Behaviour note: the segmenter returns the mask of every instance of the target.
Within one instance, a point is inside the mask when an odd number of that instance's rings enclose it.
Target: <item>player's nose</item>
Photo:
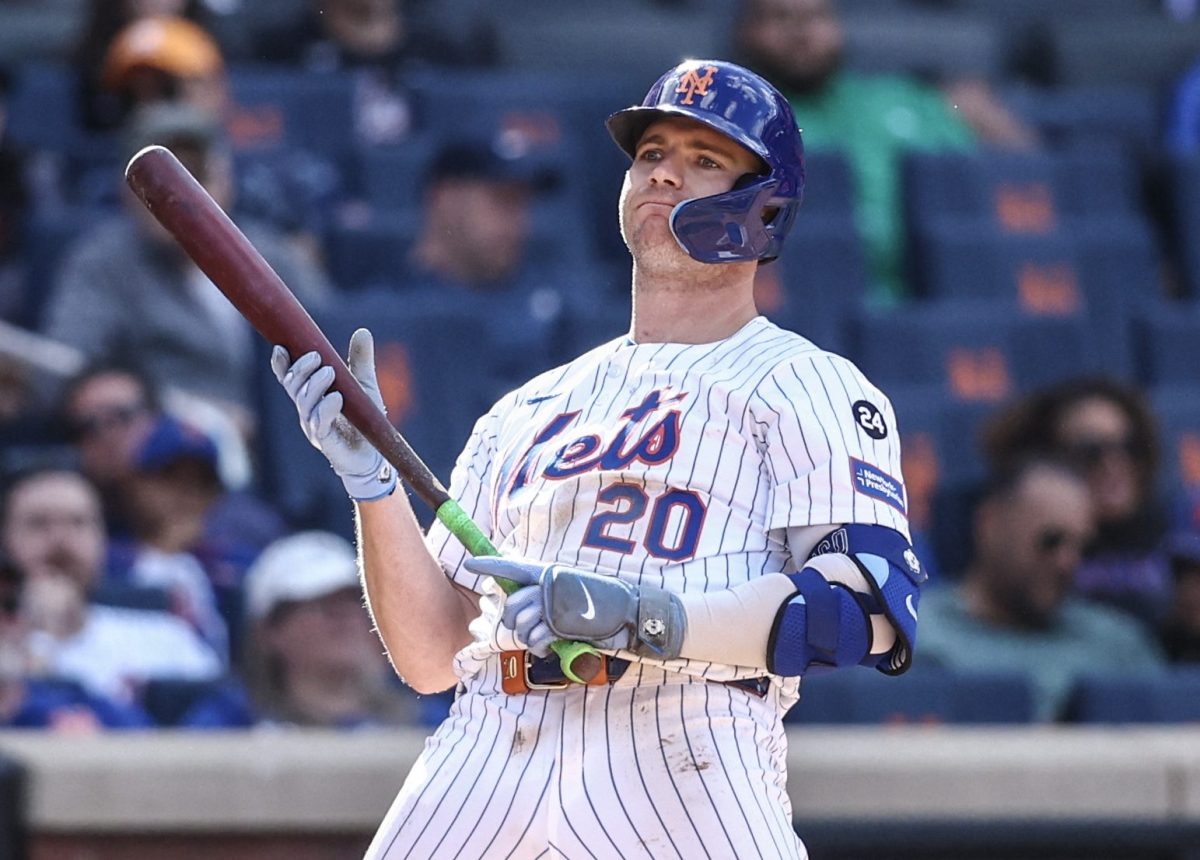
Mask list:
[[[677,160],[670,156],[664,156],[654,163],[648,177],[649,183],[653,186],[665,185],[673,187],[680,187],[682,183],[682,173],[678,168]]]

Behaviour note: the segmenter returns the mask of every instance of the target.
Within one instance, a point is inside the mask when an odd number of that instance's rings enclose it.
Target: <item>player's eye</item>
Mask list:
[[[662,156],[661,150],[653,147],[649,147],[638,152],[638,160],[655,161],[660,160]]]
[[[699,165],[707,169],[722,169],[722,165],[713,159],[707,156],[701,156],[699,159]]]

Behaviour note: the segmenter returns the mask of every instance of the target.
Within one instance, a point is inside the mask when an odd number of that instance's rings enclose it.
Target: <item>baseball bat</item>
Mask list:
[[[134,193],[209,279],[269,343],[283,345],[293,359],[315,350],[334,371],[333,388],[344,396],[343,413],[473,555],[499,555],[495,547],[459,505],[364,390],[308,312],[242,232],[168,148],[150,145],[134,155],[126,167],[125,178]],[[552,645],[566,674],[575,681],[586,682],[600,670],[600,655],[588,644],[561,640]],[[497,578],[498,583],[509,595],[520,586],[510,580]]]

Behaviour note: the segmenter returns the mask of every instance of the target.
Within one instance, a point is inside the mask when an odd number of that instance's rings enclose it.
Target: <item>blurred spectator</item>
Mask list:
[[[1180,156],[1196,155],[1200,153],[1200,58],[1178,80],[1169,96],[1166,124],[1165,147],[1169,153]]]
[[[952,81],[945,92],[902,75],[862,75],[843,69],[843,33],[834,0],[742,0],[734,40],[743,62],[776,83],[790,100],[803,131],[805,146],[814,150],[837,149],[846,152],[857,183],[856,222],[865,243],[874,283],[872,300],[889,304],[908,295],[903,274],[905,241],[900,174],[903,155],[912,151],[962,151],[981,143],[999,147],[1026,148],[1037,145],[1037,134],[1001,105],[985,81]]]
[[[974,554],[958,584],[931,590],[921,598],[921,636],[916,649],[916,661],[961,670],[1028,672],[1033,683],[1036,718],[1049,721],[1060,715],[1077,677],[1087,674],[1155,672],[1163,665],[1162,655],[1142,627],[1122,613],[1072,595],[1072,582],[1094,529],[1093,507],[1086,482],[1068,467],[1049,460],[1031,460],[1014,467],[987,489],[974,518]]]
[[[394,144],[406,137],[414,124],[412,103],[404,81],[405,72],[419,66],[467,66],[493,64],[496,50],[481,23],[460,42],[430,27],[408,11],[404,0],[310,0],[307,15],[285,28],[264,33],[255,44],[254,57],[315,72],[352,71],[356,78],[355,131],[359,140],[369,145]]]
[[[148,726],[150,721],[146,714],[137,706],[118,703],[89,693],[76,683],[57,679],[33,676],[34,669],[29,640],[29,625],[23,616],[21,598],[22,585],[20,572],[7,557],[0,555],[0,726],[11,728],[34,728],[73,733],[91,732],[104,728],[136,728]]]
[[[26,183],[24,154],[16,149],[7,133],[8,99],[13,85],[9,71],[0,66],[0,319],[25,323],[26,285],[20,244],[22,223],[28,202],[28,191]]]
[[[100,492],[108,533],[115,538],[130,535],[129,513],[125,510],[126,494],[124,486],[132,472],[135,453],[142,440],[147,436],[162,408],[157,388],[141,369],[132,363],[101,361],[90,364],[66,383],[60,395],[59,414],[78,456],[81,470]]]
[[[91,601],[92,593],[100,583],[107,541],[97,492],[81,474],[68,470],[42,468],[19,474],[8,483],[0,505],[0,548],[11,557],[21,576],[24,617],[31,627],[30,644],[34,664],[41,673],[77,681],[91,693],[125,704],[134,703],[143,683],[153,677],[212,678],[223,670],[217,654],[183,621],[165,612],[103,605]]]
[[[317,258],[314,232],[322,230],[330,206],[341,193],[342,179],[338,168],[330,159],[305,150],[288,137],[287,118],[279,115],[275,107],[243,107],[233,99],[228,69],[220,47],[206,30],[191,21],[176,17],[140,18],[116,33],[104,57],[103,82],[113,99],[121,104],[121,116],[127,118],[138,109],[161,103],[185,103],[212,117],[224,129],[226,141],[233,152],[254,154],[244,169],[246,193],[238,197],[241,212],[274,224],[303,245],[301,249]]]
[[[219,652],[225,653],[227,632],[236,635],[241,626],[241,597],[244,574],[266,545],[285,534],[285,524],[273,509],[249,493],[226,491],[217,475],[216,444],[203,432],[167,414],[158,416],[133,453],[130,472],[122,485],[123,503],[130,516],[132,540],[114,542],[110,556],[110,571],[136,584],[166,588],[175,596],[173,611],[190,621]]]
[[[1172,535],[1165,544],[1173,577],[1174,596],[1163,630],[1163,644],[1168,657],[1172,662],[1185,663],[1200,663],[1200,535],[1191,532]]]
[[[129,207],[92,227],[68,249],[49,298],[44,329],[48,335],[81,349],[91,359],[134,361],[142,365],[157,384],[170,384],[227,406],[245,430],[254,427],[252,330],[240,314],[191,262],[177,244],[132,194],[123,196]],[[227,212],[235,200],[230,155],[223,135],[211,119],[193,107],[180,104],[159,104],[136,114],[125,136],[128,155],[152,143],[169,147]],[[323,271],[297,254],[274,230],[258,224],[242,223],[242,230],[306,307],[316,310],[331,292]]]
[[[80,82],[79,91],[83,125],[90,130],[110,130],[121,126],[134,104],[137,90],[165,91],[173,98],[181,95],[178,88],[190,86],[188,77],[211,78],[218,72],[234,31],[227,23],[232,19],[221,9],[231,4],[202,0],[91,0],[86,21],[75,49],[74,67],[79,70]],[[159,39],[151,38],[148,28],[126,29],[137,21],[175,18],[184,23],[173,33],[161,32]],[[118,58],[137,67],[138,86],[128,89],[115,86]],[[117,37],[124,32],[126,36],[117,49]],[[190,51],[181,49],[189,46],[200,46]],[[209,34],[220,34],[219,42]],[[166,72],[174,73],[169,81]]]
[[[458,140],[447,143],[435,158],[425,184],[421,232],[411,252],[410,264],[399,281],[413,300],[425,299],[474,308],[490,323],[498,375],[506,382],[526,377],[531,366],[543,371],[554,364],[555,339],[563,307],[563,284],[531,259],[530,224],[534,195],[556,188],[559,177],[536,157],[524,155],[509,156],[493,143],[482,140]]]
[[[993,468],[1003,469],[1031,455],[1055,456],[1069,461],[1086,477],[1096,520],[1095,536],[1076,575],[1075,588],[1081,594],[1113,604],[1137,616],[1156,630],[1169,603],[1171,587],[1168,566],[1159,548],[1168,527],[1168,508],[1158,496],[1157,486],[1160,446],[1155,419],[1140,390],[1108,378],[1075,378],[1031,393],[995,415],[984,429],[984,451]]]
[[[248,620],[251,625],[246,671],[248,693],[231,686],[195,706],[183,721],[191,727],[244,727],[260,722],[345,728],[373,725],[414,725],[418,715],[416,698],[396,682],[364,606],[355,550],[344,538],[327,532],[306,531],[282,539],[266,549],[247,577],[246,588]]]

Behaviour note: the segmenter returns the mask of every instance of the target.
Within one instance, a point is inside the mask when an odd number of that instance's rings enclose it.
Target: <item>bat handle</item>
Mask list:
[[[448,499],[436,508],[436,516],[462,543],[472,555],[499,555],[497,549],[460,506],[452,499]],[[583,642],[564,640],[557,640],[550,646],[559,657],[562,670],[567,677],[576,682],[586,683],[597,674],[600,668],[601,654],[592,646]],[[510,594],[522,587],[517,583],[501,577],[494,577],[505,594]]]

